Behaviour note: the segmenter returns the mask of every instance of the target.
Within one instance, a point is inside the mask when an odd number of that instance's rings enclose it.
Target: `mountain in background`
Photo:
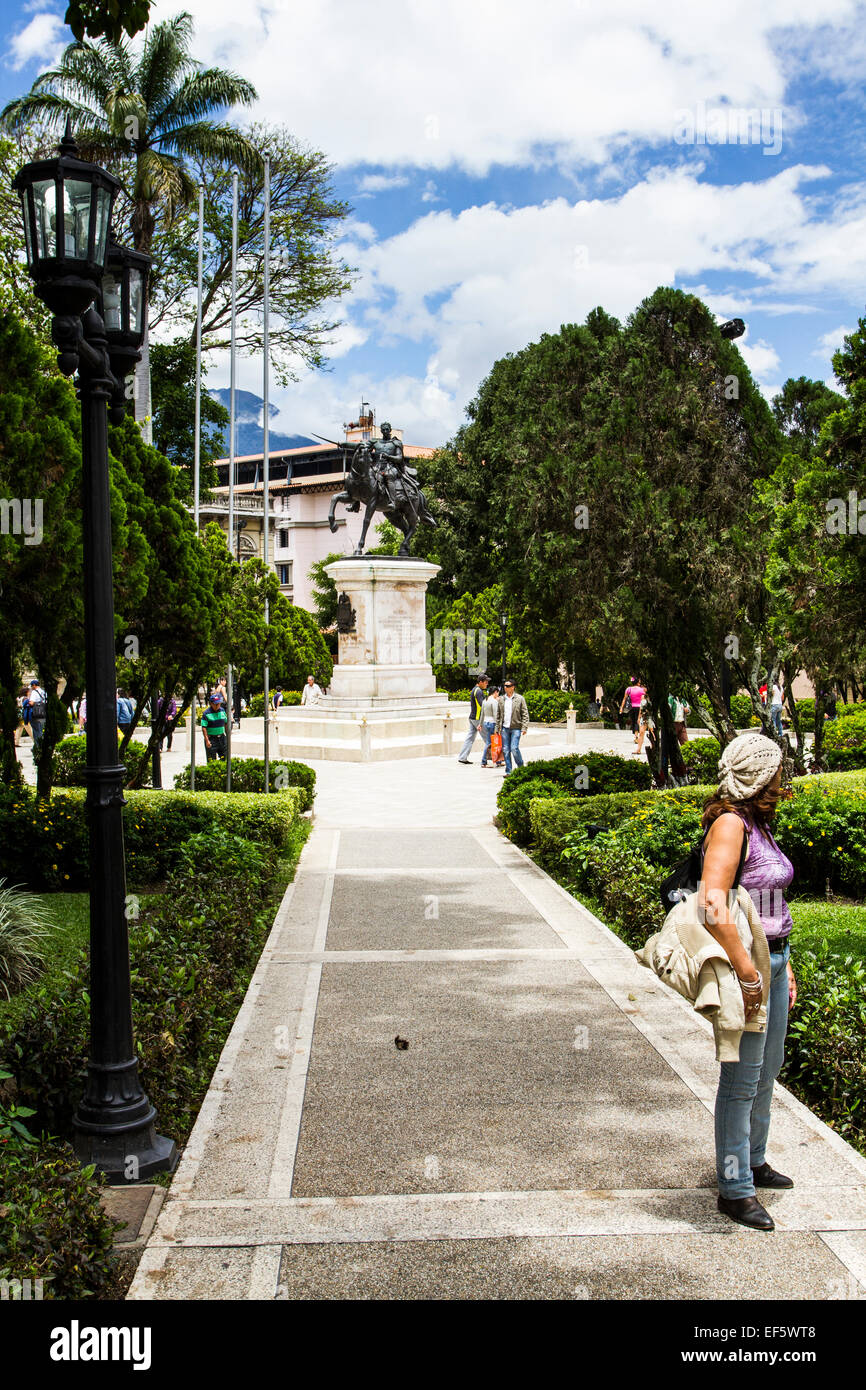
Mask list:
[[[261,454],[263,447],[263,433],[262,416],[264,400],[254,393],[242,390],[235,390],[236,421],[236,457]],[[320,443],[310,437],[294,434],[286,434],[269,429],[269,449],[271,453],[286,449]],[[228,409],[230,408],[230,389],[222,388],[209,393]],[[223,446],[225,457],[229,454],[228,428],[225,430]],[[268,409],[271,418],[278,414],[277,408],[271,404]]]

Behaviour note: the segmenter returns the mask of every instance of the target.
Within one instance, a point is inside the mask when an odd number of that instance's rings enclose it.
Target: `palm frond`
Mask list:
[[[197,193],[197,186],[179,160],[168,154],[148,148],[138,156],[133,201],[163,208],[168,225],[174,220],[180,210],[193,202]]]
[[[261,174],[263,167],[261,155],[243,133],[230,125],[199,121],[162,134],[157,138],[161,150],[166,147],[183,156],[191,158],[200,157],[218,161],[227,166],[234,165],[252,174]]]
[[[183,74],[194,69],[199,65],[189,51],[193,35],[193,20],[190,14],[182,12],[172,19],[156,25],[147,37],[138,67],[138,85],[149,111],[159,110],[169,100]]]
[[[192,121],[197,121],[217,111],[237,105],[249,105],[258,99],[258,93],[251,83],[236,74],[211,67],[188,76],[175,91],[168,102],[156,114],[156,122],[161,130],[169,131]]]
[[[32,92],[11,102],[0,113],[0,124],[12,132],[21,130],[32,122],[42,122],[51,129],[62,128],[68,116],[72,121],[74,131],[83,122],[91,123],[98,122],[103,114],[82,102],[49,92],[37,93]]]

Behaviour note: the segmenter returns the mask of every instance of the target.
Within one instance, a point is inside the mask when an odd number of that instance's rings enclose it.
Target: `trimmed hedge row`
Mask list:
[[[619,840],[664,869],[662,878],[700,835],[700,811],[716,787],[707,785],[648,792],[556,800],[537,798],[530,803],[529,813],[531,837],[539,860],[552,870],[557,866],[566,836],[598,826],[614,833]],[[859,896],[866,892],[866,777],[858,773],[795,779],[793,797],[779,806],[773,832],[794,866],[796,891],[811,890],[823,896],[828,881],[834,890]]]
[[[269,784],[272,793],[279,793],[290,787],[300,788],[302,792],[300,811],[306,811],[312,808],[315,792],[316,775],[314,770],[305,764],[291,760],[269,761]],[[231,795],[242,792],[261,793],[264,785],[264,758],[233,758]],[[225,792],[226,764],[217,759],[196,768],[196,794],[200,791]],[[188,791],[190,787],[190,768],[185,766],[174,778],[175,788]]]
[[[504,780],[497,796],[500,828],[518,843],[527,843],[531,837],[530,806],[533,800],[544,797],[555,801],[594,797],[598,794],[650,788],[653,776],[647,763],[630,761],[617,755],[587,752],[548,760],[535,760],[511,771]]]
[[[81,733],[61,740],[54,750],[52,765],[53,785],[57,787],[86,787],[86,736]],[[125,769],[125,781],[129,781],[136,771],[144,752],[144,744],[132,742],[128,745],[121,761]],[[148,787],[151,779],[149,759],[142,779],[143,785]],[[118,735],[118,744],[122,741]]]
[[[587,722],[589,718],[587,698],[584,694],[550,689],[552,690],[529,690],[520,692],[526,700],[530,721],[543,723],[558,722],[565,719],[567,710],[573,707],[577,710],[578,722]],[[440,693],[447,693],[450,701],[468,703],[471,696],[471,689]]]
[[[255,717],[262,717],[264,713],[264,693],[260,692],[251,696],[247,709],[242,713],[246,716]],[[296,706],[301,705],[302,691],[282,691],[282,703],[287,706]],[[271,701],[275,692],[271,688],[270,695]]]
[[[126,791],[123,816],[127,871],[130,884],[145,884],[162,879],[175,863],[181,845],[190,835],[217,828],[278,850],[291,844],[304,798],[304,789],[291,787],[277,795],[206,792]],[[38,890],[62,889],[72,891],[89,886],[89,837],[83,789],[55,790],[49,802],[37,802],[33,788],[0,789],[0,878]]]

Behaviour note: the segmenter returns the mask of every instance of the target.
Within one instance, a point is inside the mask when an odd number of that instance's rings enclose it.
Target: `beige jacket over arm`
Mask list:
[[[738,978],[724,949],[701,922],[698,907],[698,893],[693,893],[675,906],[668,915],[660,932],[653,935],[636,955],[638,961],[656,973],[659,978],[692,1002],[695,1010],[713,1021],[717,1061],[738,1061],[742,1031],[765,1031],[771,970],[768,944],[759,916],[747,891],[741,887],[736,891],[736,911],[744,913],[752,936],[751,959],[763,978],[762,1004],[756,1016],[746,1024],[743,998]]]

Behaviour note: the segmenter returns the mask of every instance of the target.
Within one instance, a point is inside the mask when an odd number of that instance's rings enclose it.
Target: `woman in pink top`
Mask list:
[[[636,681],[635,677],[631,676],[629,685],[626,689],[620,709],[620,715],[624,710],[627,702],[630,700],[631,728],[637,742],[637,727],[641,704],[646,693],[646,689]]]

